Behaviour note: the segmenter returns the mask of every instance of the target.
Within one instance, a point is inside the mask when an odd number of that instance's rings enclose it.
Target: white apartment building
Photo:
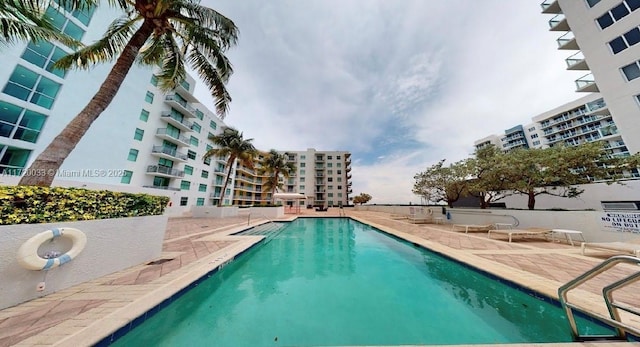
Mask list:
[[[285,184],[285,191],[292,193],[300,193],[307,196],[307,204],[315,206],[325,206],[330,207],[349,204],[349,195],[352,194],[351,169],[351,153],[346,151],[317,151],[312,148],[310,148],[305,151],[282,151],[288,153],[288,161],[293,162],[297,169],[296,175],[289,178]]]
[[[125,191],[132,191],[131,186],[151,194],[168,195],[176,206],[207,205],[217,203],[222,190],[224,161],[218,158],[203,160],[203,155],[211,146],[208,136],[219,133],[225,123],[194,97],[195,80],[189,76],[176,90],[166,95],[159,90],[152,69],[133,66],[113,102],[95,122],[62,166],[57,179],[84,182],[89,186],[120,185]],[[85,105],[94,94],[110,69],[108,65],[98,66],[88,71],[70,71],[66,73],[50,68],[54,62],[69,51],[66,47],[50,42],[30,42],[1,48],[2,63],[0,68],[0,171],[6,174],[18,173],[29,165],[35,158]],[[46,13],[60,30],[88,44],[99,38],[111,20],[117,17],[107,5],[90,11],[70,13],[52,3]],[[233,193],[229,192],[228,204]]]
[[[543,13],[555,15],[549,20],[550,31],[558,31],[560,35],[557,40],[559,49],[571,51],[566,61],[568,70],[583,70],[587,73],[576,81],[577,92],[599,92],[605,103],[607,111],[616,126],[629,152],[634,154],[640,150],[640,86],[640,1],[636,0],[546,0],[541,4]]]

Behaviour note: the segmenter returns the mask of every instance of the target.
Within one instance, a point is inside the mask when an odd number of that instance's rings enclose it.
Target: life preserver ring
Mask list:
[[[21,266],[30,270],[48,270],[66,263],[75,258],[84,248],[87,242],[86,235],[80,230],[73,228],[55,228],[40,233],[32,237],[20,246],[17,255],[17,259]],[[61,255],[47,259],[38,255],[38,250],[42,244],[50,241],[57,237],[62,237],[69,238],[72,242],[72,248],[67,252]]]

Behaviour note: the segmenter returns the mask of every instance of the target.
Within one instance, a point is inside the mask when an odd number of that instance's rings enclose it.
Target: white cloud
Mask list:
[[[539,4],[532,2],[490,0],[479,2],[462,1],[382,0],[278,0],[266,1],[204,0],[203,4],[212,6],[235,21],[241,31],[239,44],[228,53],[236,71],[228,87],[234,100],[226,122],[244,132],[260,148],[286,150],[350,150],[353,155],[353,191],[370,193],[375,203],[420,201],[411,192],[414,174],[443,158],[453,162],[467,157],[472,151],[475,140],[530,121],[531,117],[579,97],[573,90],[576,73],[565,71],[564,60],[567,54],[556,50],[555,41],[557,34],[548,32],[548,16],[540,14]],[[206,91],[198,90],[197,94],[203,102],[209,101]]]

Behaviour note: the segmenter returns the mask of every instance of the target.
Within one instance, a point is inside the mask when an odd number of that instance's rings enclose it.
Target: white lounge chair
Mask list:
[[[634,239],[629,241],[623,242],[585,242],[581,243],[581,250],[583,255],[585,255],[585,251],[587,248],[592,249],[612,251],[619,253],[629,253],[637,257],[640,257],[640,239]]]
[[[407,218],[408,221],[415,224],[433,223],[433,218],[432,211],[431,209],[419,208],[415,208],[412,214],[410,214]]]
[[[464,230],[466,234],[470,231],[475,232],[483,232],[488,231],[495,226],[492,224],[453,224],[452,227],[452,231]]]
[[[545,239],[551,232],[552,228],[528,228],[526,229],[493,229],[488,231],[488,237],[490,238],[492,233],[499,234],[508,235],[508,241],[511,242],[513,236],[545,236]]]

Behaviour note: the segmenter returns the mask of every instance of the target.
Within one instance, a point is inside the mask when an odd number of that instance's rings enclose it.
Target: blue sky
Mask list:
[[[550,16],[541,14],[540,1],[472,0],[427,1],[423,0],[269,0],[203,0],[203,5],[213,7],[234,21],[240,30],[239,44],[227,53],[235,70],[228,87],[234,100],[225,123],[239,129],[261,149],[294,150],[346,150],[352,153],[353,190],[355,194],[364,192],[373,196],[372,203],[407,203],[421,200],[411,193],[414,175],[442,159],[453,162],[469,157],[475,140],[530,121],[532,117],[580,97],[573,82],[581,74],[566,70],[564,60],[570,53],[558,51],[555,39],[561,35],[547,30]],[[206,90],[198,89],[196,94],[203,103],[212,105]]]

